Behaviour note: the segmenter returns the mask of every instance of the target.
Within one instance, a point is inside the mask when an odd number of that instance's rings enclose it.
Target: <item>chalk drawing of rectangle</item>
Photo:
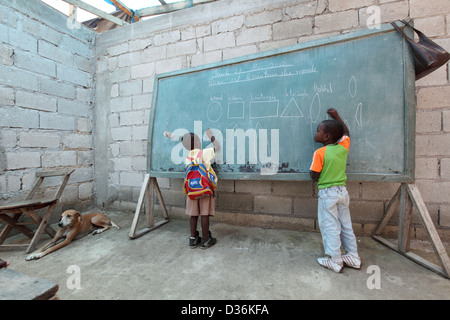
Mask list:
[[[250,119],[278,117],[279,101],[277,100],[274,100],[270,101],[254,101],[250,102]]]
[[[240,101],[238,102],[232,102],[228,103],[228,119],[243,119],[244,117],[244,102]]]

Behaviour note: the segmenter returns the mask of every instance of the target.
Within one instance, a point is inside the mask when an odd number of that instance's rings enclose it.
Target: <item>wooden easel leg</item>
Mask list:
[[[415,262],[447,278],[450,278],[450,260],[440,238],[432,221],[429,213],[417,187],[415,184],[408,184],[402,183],[402,184],[388,206],[386,212],[372,234],[372,238],[386,246],[404,255]],[[415,206],[419,214],[422,223],[430,237],[431,243],[441,265],[442,269],[432,263],[409,251],[410,233],[410,227],[412,215],[412,207]],[[380,236],[381,233],[399,206],[398,246]]]
[[[150,175],[146,173],[144,180],[141,190],[135,214],[129,234],[130,239],[135,239],[153,230],[170,221],[157,180],[155,177],[150,177]],[[165,220],[160,222],[155,225],[154,222],[154,192],[155,190],[160,204],[163,210]],[[146,217],[145,222],[146,227],[138,231],[137,230],[138,222],[144,202],[146,202],[145,206]]]
[[[408,184],[408,192],[413,202],[416,207],[423,224],[431,240],[431,243],[441,265],[445,277],[450,278],[450,260],[448,255],[445,249],[434,225],[432,221],[429,213],[417,187],[415,184]]]

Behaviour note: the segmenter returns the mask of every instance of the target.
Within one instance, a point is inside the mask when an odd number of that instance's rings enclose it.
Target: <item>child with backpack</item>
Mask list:
[[[209,227],[209,217],[215,215],[215,197],[214,192],[217,182],[217,176],[211,165],[212,160],[215,158],[215,152],[221,148],[209,129],[205,132],[213,144],[213,148],[202,149],[202,143],[198,136],[193,133],[187,133],[182,138],[182,143],[185,148],[190,151],[186,159],[186,174],[183,187],[185,194],[187,194],[186,207],[186,214],[190,216],[190,233],[189,244],[190,248],[196,248],[199,244],[202,249],[206,249],[214,245],[217,241],[211,234]],[[201,238],[197,229],[198,216],[201,216],[202,237]]]

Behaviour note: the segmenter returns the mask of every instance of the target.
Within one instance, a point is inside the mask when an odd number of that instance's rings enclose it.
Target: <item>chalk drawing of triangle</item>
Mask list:
[[[291,98],[291,99],[282,113],[280,117],[281,118],[287,118],[296,117],[301,118],[299,117],[304,117],[304,115],[294,98]]]

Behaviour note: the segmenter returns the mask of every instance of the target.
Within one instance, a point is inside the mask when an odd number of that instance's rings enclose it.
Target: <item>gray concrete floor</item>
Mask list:
[[[207,299],[230,300],[247,299],[251,300],[344,299],[450,299],[450,280],[436,274],[369,238],[358,238],[359,252],[364,264],[360,270],[345,268],[340,275],[319,266],[315,260],[323,255],[321,237],[319,233],[237,226],[211,222],[211,231],[218,241],[216,245],[206,250],[188,248],[189,225],[187,220],[173,220],[159,228],[132,241],[128,236],[133,214],[116,212],[107,214],[121,226],[121,230],[112,229],[102,234],[83,238],[39,260],[27,262],[24,250],[0,250],[0,257],[11,262],[10,269],[49,280],[59,284],[58,296],[63,300],[94,299],[158,299],[203,300]],[[81,288],[69,288],[74,275],[69,267],[74,265],[79,268]],[[380,288],[370,289],[368,285],[373,284],[377,275],[372,269],[378,270]],[[43,241],[48,241],[47,235]]]

